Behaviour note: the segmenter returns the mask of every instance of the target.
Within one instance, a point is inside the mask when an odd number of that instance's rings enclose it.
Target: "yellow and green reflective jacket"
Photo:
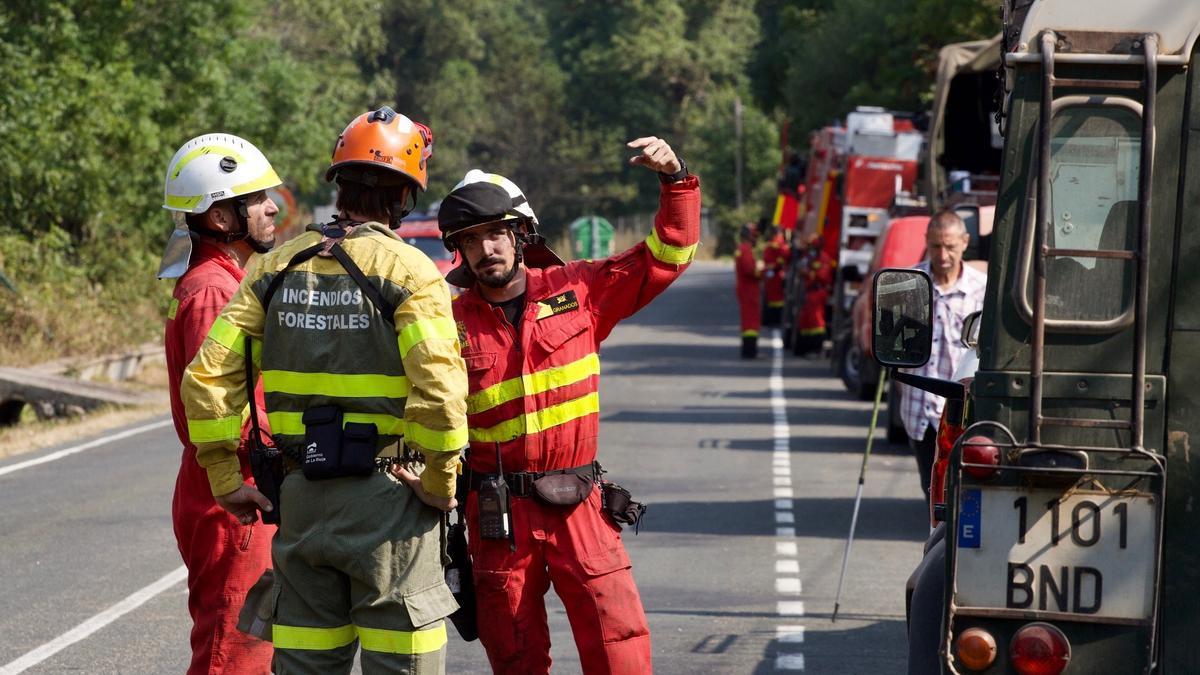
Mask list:
[[[336,259],[316,256],[282,273],[286,275],[267,308],[261,304],[267,288],[295,254],[321,241],[318,225],[252,263],[239,289],[215,323],[184,376],[181,391],[198,462],[206,468],[214,495],[228,494],[243,482],[236,455],[246,401],[244,337],[251,336],[255,353],[251,355],[260,371],[272,434],[278,448],[301,455],[304,444],[303,410],[330,403],[343,409],[344,422],[375,423],[379,433],[379,449],[402,439],[411,448],[426,455],[427,466],[421,480],[428,491],[443,496],[452,495],[461,451],[467,444],[465,366],[459,352],[448,287],[431,260],[380,223],[367,223],[354,229],[340,244],[396,312],[389,323]]]

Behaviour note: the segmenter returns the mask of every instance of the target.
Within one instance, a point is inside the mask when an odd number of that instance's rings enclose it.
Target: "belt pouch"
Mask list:
[[[341,461],[343,432],[342,427],[343,413],[336,405],[311,407],[304,411],[302,419],[305,426],[305,449],[302,470],[305,477],[310,480],[321,480],[338,477]]]
[[[571,506],[581,503],[587,498],[594,486],[594,482],[591,474],[582,475],[574,473],[557,473],[542,476],[532,482],[535,495],[542,501],[548,504],[559,506]]]
[[[378,435],[377,428],[374,423],[361,423],[349,422],[344,425],[342,437],[341,466],[341,476],[357,476],[368,475],[374,471]]]

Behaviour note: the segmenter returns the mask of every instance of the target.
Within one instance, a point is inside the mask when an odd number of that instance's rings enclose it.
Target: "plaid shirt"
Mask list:
[[[959,362],[968,349],[960,343],[962,327],[966,316],[982,308],[986,285],[986,275],[964,263],[958,280],[949,290],[943,291],[933,284],[934,307],[932,349],[930,360],[922,368],[903,371],[923,376],[947,380],[951,379]],[[923,440],[927,427],[937,429],[945,402],[945,398],[905,385],[899,385],[901,393],[902,417],[908,436],[916,441]],[[930,274],[930,262],[924,261],[915,268]]]

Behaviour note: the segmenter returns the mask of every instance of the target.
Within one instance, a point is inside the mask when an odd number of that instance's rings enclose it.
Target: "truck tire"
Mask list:
[[[930,539],[933,543],[910,579],[910,590],[908,608],[908,675],[923,675],[939,673],[943,671],[939,652],[943,636],[941,628],[942,616],[945,606],[946,567],[945,538],[939,538],[936,529]]]
[[[864,362],[863,354],[851,336],[847,335],[840,340],[840,348],[835,345],[835,352],[838,356],[837,371],[847,390],[855,396],[858,400],[867,401],[873,400],[877,383],[878,369],[873,367],[875,363],[868,364]]]

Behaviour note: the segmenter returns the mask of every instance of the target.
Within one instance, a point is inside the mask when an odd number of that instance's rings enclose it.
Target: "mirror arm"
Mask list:
[[[896,381],[950,400],[965,400],[965,388],[961,383],[902,372],[892,368],[891,377]]]

